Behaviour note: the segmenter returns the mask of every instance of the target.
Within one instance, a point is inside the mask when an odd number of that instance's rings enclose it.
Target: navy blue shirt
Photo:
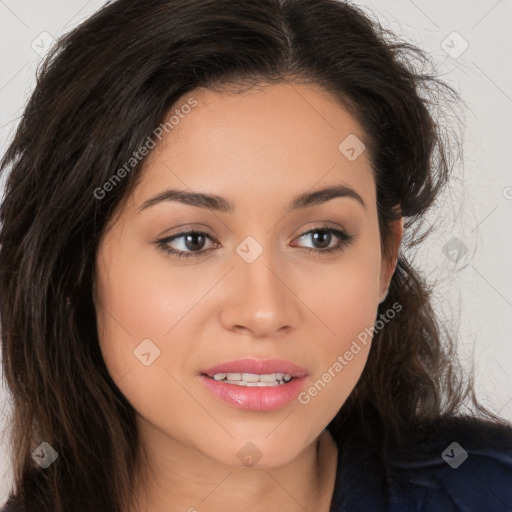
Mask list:
[[[370,448],[361,436],[353,435],[338,452],[337,472],[330,512],[512,512],[512,428],[468,418],[452,418],[448,420],[440,420],[422,428],[410,432],[401,446],[391,445],[381,451]]]
[[[376,449],[371,447],[361,434],[355,433],[341,443],[333,436],[338,445],[337,471],[330,512],[512,512],[512,428],[469,418],[452,418],[448,420],[439,420],[429,425],[414,429],[405,436],[405,442],[400,445],[389,443]],[[13,507],[15,501],[11,498],[2,512],[39,512],[35,510],[22,511]]]

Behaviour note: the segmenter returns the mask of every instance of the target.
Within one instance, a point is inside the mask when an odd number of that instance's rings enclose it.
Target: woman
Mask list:
[[[447,85],[414,69],[414,59],[426,60],[420,50],[396,40],[354,6],[331,0],[264,0],[259,2],[179,0],[120,1],[107,5],[60,41],[40,72],[39,81],[1,166],[4,173],[11,167],[1,211],[0,298],[4,374],[13,399],[12,438],[15,487],[5,510],[153,512],[239,510],[390,511],[495,511],[511,509],[512,427],[477,404],[452,355],[453,341],[435,320],[427,284],[399,248],[419,242],[421,221],[447,183],[450,171],[449,140],[430,112],[422,93]],[[468,401],[475,415],[461,413]]]

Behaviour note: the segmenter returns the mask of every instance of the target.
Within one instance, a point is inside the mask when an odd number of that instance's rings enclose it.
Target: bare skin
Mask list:
[[[361,127],[330,95],[313,85],[279,84],[231,95],[197,89],[176,106],[193,97],[199,102],[165,137],[148,158],[142,179],[121,209],[100,243],[94,292],[101,349],[111,376],[136,411],[142,444],[151,452],[149,478],[133,491],[139,506],[130,512],[221,511],[293,511],[328,512],[334,486],[337,456],[337,445],[325,429],[353,389],[365,365],[371,342],[366,343],[332,378],[333,364],[349,350],[359,334],[374,325],[379,303],[385,296],[395,265],[403,224],[396,221],[393,258],[389,261],[381,254],[374,177],[365,151],[351,162],[337,147],[351,134],[365,141]],[[215,397],[198,379],[202,369],[243,357],[285,359],[307,369],[306,392],[331,368],[331,380],[305,404],[296,400],[274,411],[242,410]],[[219,195],[234,205],[234,211],[214,211],[169,199],[142,209],[143,203],[170,188]],[[350,196],[336,197],[295,211],[286,209],[296,196],[340,184],[354,190],[365,204]],[[148,367],[134,356],[134,350],[147,338],[161,351]],[[235,250],[249,236],[259,244],[263,252],[249,264]],[[159,247],[155,241],[191,231],[206,233],[202,246],[186,244],[186,235]],[[251,467],[244,466],[237,452],[250,441],[262,457]],[[336,235],[317,237],[330,227],[354,237],[344,244]],[[200,256],[177,257],[166,250],[170,249]],[[343,248],[329,253],[321,252],[336,246]]]

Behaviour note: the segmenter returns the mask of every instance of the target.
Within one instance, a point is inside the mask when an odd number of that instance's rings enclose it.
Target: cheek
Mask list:
[[[123,395],[142,418],[147,418],[164,430],[185,438],[195,424],[201,425],[201,411],[180,384],[183,380],[176,370],[187,357],[189,348],[178,331],[182,328],[180,320],[190,308],[193,293],[189,290],[178,294],[153,272],[148,271],[148,265],[139,265],[132,260],[129,265],[137,265],[138,272],[129,271],[124,261],[118,261],[116,269],[111,266],[108,273],[101,273],[98,279],[98,290],[103,302],[97,309],[99,342],[105,364],[112,379]],[[176,415],[171,411],[187,411],[187,426],[176,420]],[[176,300],[177,294],[181,300]]]
[[[132,250],[116,252],[115,257],[109,258],[116,264],[108,263],[109,253],[105,251],[105,259],[98,267],[98,295],[101,299],[97,307],[99,337],[106,357],[110,357],[112,362],[119,366],[129,366],[133,363],[134,351],[144,340],[151,339],[163,355],[165,344],[181,326],[180,323],[192,309],[200,296],[198,286],[190,286],[190,274],[182,272],[169,272],[169,265],[155,264],[153,260],[148,261],[147,252]],[[130,257],[123,256],[130,253]]]
[[[308,387],[298,397],[298,401],[311,416],[320,415],[330,421],[340,409],[356,385],[366,364],[372,338],[372,330],[376,314],[375,302],[372,294],[364,290],[363,282],[357,281],[357,286],[351,288],[345,279],[343,291],[332,291],[324,296],[323,303],[325,307],[322,311],[322,318],[328,327],[315,329],[316,351],[310,355],[316,358],[315,370],[311,377]],[[323,330],[323,336],[318,335]]]

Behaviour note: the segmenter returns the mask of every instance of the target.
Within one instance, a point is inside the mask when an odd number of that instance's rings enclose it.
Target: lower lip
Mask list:
[[[301,391],[308,376],[294,378],[289,382],[278,386],[258,387],[249,387],[217,381],[204,375],[200,375],[201,382],[216,396],[229,404],[242,409],[260,411],[269,411],[281,408],[293,401]]]

